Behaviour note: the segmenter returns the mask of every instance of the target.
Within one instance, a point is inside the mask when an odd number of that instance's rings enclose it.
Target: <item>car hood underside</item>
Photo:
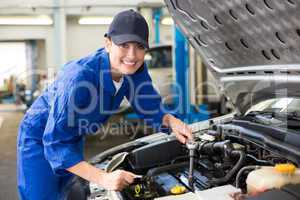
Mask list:
[[[165,0],[168,8],[175,22],[193,46],[200,54],[205,64],[217,79],[225,94],[238,109],[243,112],[252,104],[270,98],[286,96],[295,97],[299,97],[300,92],[297,86],[300,82],[300,58],[299,54],[300,48],[300,23],[299,0],[279,1],[264,0],[242,1],[234,1],[212,0],[201,1],[197,0],[182,1],[178,0]]]

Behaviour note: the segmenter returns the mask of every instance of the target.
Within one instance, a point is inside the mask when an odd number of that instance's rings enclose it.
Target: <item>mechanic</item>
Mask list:
[[[80,127],[83,119],[90,124],[97,123],[102,125],[119,106],[121,101],[125,95],[139,116],[151,122],[154,127],[166,126],[172,130],[178,140],[183,143],[192,138],[192,133],[188,126],[161,107],[161,98],[154,88],[144,63],[145,50],[148,46],[148,26],[142,15],[132,10],[127,10],[117,14],[114,18],[105,37],[105,47],[86,57],[67,63],[56,79],[33,104],[27,111],[20,125],[19,130],[17,147],[18,161],[17,165],[18,177],[18,187],[20,199],[64,199],[63,191],[66,184],[74,174],[99,185],[109,190],[121,190],[134,181],[135,174],[122,170],[107,173],[93,166],[84,160],[83,153],[84,136],[89,134],[90,129]]]

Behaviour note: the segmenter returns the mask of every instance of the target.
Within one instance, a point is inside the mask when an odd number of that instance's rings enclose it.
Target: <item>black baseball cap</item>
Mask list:
[[[109,27],[108,32],[103,36],[108,37],[110,37],[115,44],[119,45],[128,42],[137,42],[141,44],[146,48],[149,48],[148,41],[149,30],[148,25],[145,19],[142,15],[135,11],[131,9],[129,10],[123,11],[114,16],[113,20]]]

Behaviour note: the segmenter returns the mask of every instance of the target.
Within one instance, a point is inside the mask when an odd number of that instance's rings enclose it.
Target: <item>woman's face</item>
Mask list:
[[[127,42],[120,45],[115,45],[117,44],[113,43],[111,39],[107,38],[106,37],[105,47],[107,52],[109,53],[109,57],[111,66],[111,70],[113,74],[114,75],[118,75],[120,76],[125,75],[129,75],[135,73],[142,65],[144,61],[145,51],[145,49],[142,44],[135,42]]]

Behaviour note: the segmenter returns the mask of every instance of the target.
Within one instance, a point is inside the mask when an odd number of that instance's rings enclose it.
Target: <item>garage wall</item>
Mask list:
[[[37,57],[38,55],[37,62],[37,69],[40,70],[44,70],[46,67],[47,66],[46,61],[46,41],[43,39],[39,39],[41,40],[37,40],[37,50],[38,48]]]
[[[67,50],[66,54],[67,56],[67,60],[75,59],[94,51],[104,45],[103,35],[107,30],[109,26],[99,25],[79,25],[76,18],[71,18],[73,19],[68,19],[67,24],[66,36]],[[55,50],[53,46],[53,30],[52,26],[0,26],[0,41],[36,40],[44,40],[44,46],[38,46],[39,52],[40,57],[45,60],[39,63],[45,63],[45,68],[55,67],[55,63],[53,59],[53,51]],[[161,43],[172,43],[172,35],[171,26],[161,26]]]
[[[79,0],[59,0],[62,2],[67,5],[80,5],[84,4],[89,5],[124,5],[122,4],[129,5],[135,5],[142,1],[139,0],[127,0],[126,2],[123,0],[113,0],[115,1],[107,0],[96,1],[94,0],[83,0],[85,1]],[[53,5],[54,0],[8,0],[1,0],[1,5],[6,6],[21,6],[19,5],[27,6],[36,5],[34,6],[39,6],[43,5],[44,6],[49,5]],[[143,0],[143,2],[159,3],[163,3],[163,0]]]
[[[172,44],[173,38],[172,33],[173,35],[172,31],[172,29],[173,31],[172,26],[166,25],[161,25],[160,30],[160,35],[162,44],[163,43]]]
[[[105,34],[109,26],[105,25],[79,25],[77,21],[78,17],[73,17],[68,19],[66,35],[67,34],[66,40],[67,44],[67,60],[71,60],[79,58],[92,52],[101,47],[103,47],[104,43],[104,32]]]
[[[101,15],[112,16],[119,11],[130,8],[135,8],[141,0],[129,0],[125,2],[121,0],[110,1],[106,0],[101,1],[89,0],[84,1],[80,0],[1,0],[0,7],[0,13],[1,15],[48,14],[52,17],[53,9],[53,5],[58,1],[60,2],[67,17],[66,28],[66,56],[65,60],[67,61],[79,58],[92,52],[104,45],[103,36],[108,29],[108,25],[78,25],[78,19],[80,15]],[[39,58],[37,65],[38,68],[55,69],[59,69],[60,66],[56,66],[55,57],[55,52],[57,52],[55,41],[54,31],[53,26],[0,26],[0,41],[36,40],[43,41],[37,43]],[[172,30],[171,26],[167,26],[161,25],[161,42],[172,44]],[[143,0],[144,3],[157,4],[163,4],[163,0]],[[92,6],[89,9],[88,6]]]
[[[3,41],[14,41],[35,40],[43,40],[45,41],[45,45],[41,51],[40,53],[44,60],[45,58],[45,67],[49,67],[54,66],[53,59],[53,30],[51,26],[0,26],[0,40]]]
[[[3,14],[17,13],[19,14],[24,13],[29,14],[38,13],[36,14],[45,13],[52,14],[52,6],[59,4],[64,7],[66,7],[65,12],[70,15],[83,14],[87,13],[94,14],[100,14],[104,15],[108,14],[110,15],[115,13],[121,10],[131,8],[136,8],[138,4],[142,2],[145,5],[163,5],[165,1],[161,0],[112,0],[83,0],[85,1],[79,0],[1,0],[0,7],[0,13]]]
[[[67,30],[66,34],[67,34],[66,40],[67,44],[67,60],[71,60],[79,58],[92,52],[99,48],[104,47],[104,33],[106,33],[108,29],[108,25],[80,25],[77,23],[78,17],[70,17],[67,21]],[[172,30],[171,26],[164,26],[162,25],[160,30],[161,32],[161,42],[163,43],[172,44]]]

